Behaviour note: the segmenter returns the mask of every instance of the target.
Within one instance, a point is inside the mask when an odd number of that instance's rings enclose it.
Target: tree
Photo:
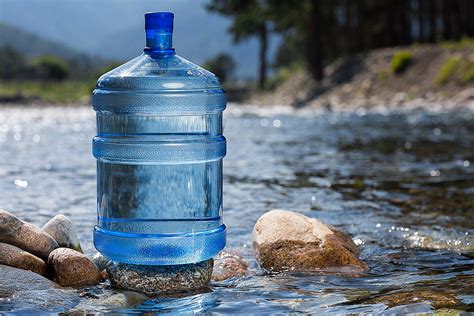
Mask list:
[[[220,78],[221,82],[226,82],[230,78],[231,78],[235,68],[235,63],[233,59],[229,54],[221,53],[212,59],[205,62],[203,67],[205,68],[213,73]]]
[[[55,56],[49,55],[45,55],[35,58],[32,62],[32,68],[34,75],[38,78],[49,80],[53,80],[60,81],[66,79],[69,75],[69,69],[66,63],[60,58]]]
[[[256,36],[260,42],[259,59],[260,64],[259,69],[259,76],[258,80],[259,84],[259,88],[263,89],[265,87],[267,67],[267,57],[268,43],[269,25],[268,6],[265,0],[211,0],[211,3],[207,5],[207,9],[233,18],[232,24],[229,30],[233,35],[235,43],[253,36]]]
[[[18,51],[10,47],[6,46],[7,47],[0,47],[0,79],[10,80],[11,79],[19,79],[25,76],[27,71],[27,66],[26,61],[23,55]]]

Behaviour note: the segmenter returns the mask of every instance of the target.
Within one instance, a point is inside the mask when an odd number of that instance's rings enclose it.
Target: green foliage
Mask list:
[[[205,62],[204,64],[204,68],[210,71],[216,75],[222,82],[226,82],[230,78],[231,78],[235,69],[235,63],[233,59],[229,54],[221,53],[212,59]]]
[[[474,61],[471,61],[464,65],[462,69],[461,80],[462,83],[466,83],[473,82],[474,80]]]
[[[8,81],[4,82],[0,82],[0,96],[7,97],[17,96],[39,98],[47,102],[56,103],[86,103],[90,102],[90,98],[91,92],[94,86],[94,82],[90,81],[64,81],[60,82],[46,81],[41,82],[35,81]]]
[[[391,63],[391,69],[393,73],[397,74],[401,73],[406,70],[412,61],[413,57],[413,54],[409,51],[398,51],[400,52],[396,52],[392,58]]]
[[[5,80],[21,78],[27,71],[27,64],[25,59],[23,55],[18,51],[12,48],[7,46],[8,47],[0,47],[0,78]]]
[[[456,41],[446,41],[442,42],[442,47],[446,49],[456,50],[463,49],[469,49],[474,50],[474,38],[464,37],[460,40]]]
[[[274,89],[276,88],[287,80],[297,71],[302,68],[301,63],[296,62],[288,66],[282,66],[278,68],[275,74],[267,84],[266,88],[270,89]]]
[[[264,1],[240,0],[211,0],[207,7],[208,10],[219,13],[224,15],[233,17],[232,23],[229,29],[234,38],[234,41],[238,42],[247,38],[258,34],[260,30],[266,23],[269,17],[268,14],[268,7],[266,6]]]
[[[61,81],[65,79],[69,76],[69,68],[65,61],[58,57],[50,55],[46,55],[35,58],[32,62],[32,70],[35,76],[36,77],[41,79],[50,80]]]
[[[459,68],[461,64],[461,58],[458,56],[455,56],[448,58],[448,60],[442,64],[439,70],[438,75],[435,81],[439,84],[445,84],[449,79],[453,77],[456,72]]]

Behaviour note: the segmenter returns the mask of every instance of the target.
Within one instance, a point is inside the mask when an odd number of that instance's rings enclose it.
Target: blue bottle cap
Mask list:
[[[171,33],[173,30],[173,22],[174,14],[171,12],[147,12],[149,13],[145,13],[145,30],[158,30]]]

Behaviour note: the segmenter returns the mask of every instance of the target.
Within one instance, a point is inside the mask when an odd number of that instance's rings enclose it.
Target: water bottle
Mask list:
[[[194,263],[213,258],[225,245],[225,226],[222,219],[222,160],[226,152],[226,141],[222,133],[222,113],[226,105],[226,97],[218,78],[210,72],[177,55],[172,45],[173,22],[174,14],[169,12],[145,13],[146,47],[141,55],[101,76],[93,93],[93,108],[96,112],[97,134],[93,140],[93,154],[97,161],[97,200],[98,222],[94,230],[94,245],[105,257],[118,262],[147,265],[172,265]]]

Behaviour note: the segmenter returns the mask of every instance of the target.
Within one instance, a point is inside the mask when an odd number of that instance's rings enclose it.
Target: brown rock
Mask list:
[[[246,274],[248,268],[248,264],[246,260],[239,256],[225,251],[222,251],[216,259],[214,259],[214,266],[212,275],[211,279],[214,281],[222,281],[233,277],[242,276]]]
[[[101,281],[102,277],[100,272],[96,265],[82,253],[68,248],[58,248],[51,253],[48,259],[48,263],[54,270],[54,280],[62,286],[73,287],[77,287],[89,285],[94,285]]]
[[[413,304],[428,301],[435,309],[444,308],[451,308],[456,306],[459,302],[457,298],[453,295],[449,293],[430,290],[417,290],[413,291],[403,292],[398,292],[387,294],[371,299],[365,302],[372,304],[383,303],[390,307]]]
[[[43,259],[47,259],[49,255],[54,249],[58,248],[57,242],[48,234],[42,231],[34,225],[24,222],[19,219],[12,214],[4,210],[0,210],[0,241],[18,247]]]
[[[298,213],[280,210],[274,210],[264,214],[257,222],[253,231],[253,246],[257,260],[262,268],[272,271],[284,271],[288,270],[299,271],[310,271],[361,272],[367,269],[367,265],[358,258],[358,249],[350,237],[331,226],[325,224],[317,219],[310,218]]]
[[[73,249],[77,251],[82,252],[81,246],[72,222],[69,218],[62,214],[58,214],[50,220],[43,226],[42,230],[47,233],[55,239],[59,246],[59,247],[63,247]]]
[[[46,263],[41,259],[15,246],[3,243],[0,243],[0,264],[6,265],[25,270],[29,270],[33,272],[37,273],[41,275],[45,275],[46,271]]]

